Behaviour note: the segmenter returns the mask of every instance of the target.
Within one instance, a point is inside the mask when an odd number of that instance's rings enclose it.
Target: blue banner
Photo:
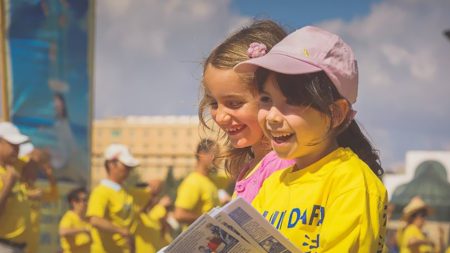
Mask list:
[[[52,163],[58,180],[68,181],[85,185],[89,184],[90,168],[90,102],[91,81],[89,77],[89,42],[90,4],[88,0],[11,0],[6,2],[7,26],[7,46],[9,51],[10,79],[10,111],[11,119],[23,132],[31,137],[32,143],[36,146],[48,149],[52,157]]]

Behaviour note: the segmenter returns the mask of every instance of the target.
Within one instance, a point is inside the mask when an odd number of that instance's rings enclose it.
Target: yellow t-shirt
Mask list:
[[[84,232],[83,233],[79,233],[73,236],[67,236],[61,237],[60,243],[64,253],[89,253],[92,241],[91,236]],[[80,218],[76,213],[69,209],[64,215],[61,220],[59,224],[59,228],[74,229],[80,228],[91,229],[91,225],[86,221]]]
[[[301,170],[293,171],[293,167],[275,172],[266,180],[252,204],[263,216],[291,241],[304,252],[382,252],[386,230],[386,215],[387,193],[385,188],[381,181],[357,155],[347,148],[339,148],[315,163]]]
[[[29,235],[29,228],[31,223],[30,216],[30,206],[29,201],[26,196],[26,190],[24,185],[19,182],[16,182],[6,202],[5,208],[0,215],[0,238],[7,239],[19,243],[24,243],[28,241]],[[2,178],[6,176],[6,168],[0,166],[0,191],[4,187]],[[18,171],[21,168],[17,167]]]
[[[210,178],[201,174],[197,172],[191,172],[182,182],[177,190],[177,197],[175,202],[175,206],[181,208],[192,211],[200,216],[202,214],[207,212],[215,206],[219,205],[218,194],[218,190],[216,186]]]
[[[103,180],[92,192],[89,199],[86,216],[90,217],[94,216],[106,219],[110,221],[116,226],[129,229],[131,233],[134,233],[136,226],[136,222],[135,207],[133,203],[133,197],[121,186],[109,180]],[[93,253],[128,252],[130,251],[129,246],[126,239],[119,234],[102,231],[93,227],[92,232],[93,243],[91,248]]]
[[[419,247],[415,247],[415,249],[408,248],[408,244],[411,239],[417,239],[424,240],[427,238],[426,237],[420,229],[416,226],[412,224],[409,224],[403,231],[401,239],[400,249],[400,253],[410,253],[414,252],[423,253],[428,253],[435,252],[431,246],[429,245],[420,245]]]
[[[154,253],[170,243],[167,233],[163,233],[161,224],[160,220],[166,216],[166,208],[158,204],[157,204],[147,213],[142,212],[139,216],[137,229],[135,235],[136,243],[136,253]]]
[[[159,205],[155,205],[148,213],[142,212],[139,213],[137,221],[137,226],[135,234],[135,253],[152,253],[156,252],[163,247],[169,244],[164,234],[161,234],[161,226],[160,219],[166,215],[166,209]],[[151,200],[152,196],[151,190],[147,188],[144,189],[140,188],[134,188],[130,190],[137,208],[141,209]]]

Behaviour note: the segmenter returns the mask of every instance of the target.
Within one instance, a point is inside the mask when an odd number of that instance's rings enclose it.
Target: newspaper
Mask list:
[[[301,251],[295,246],[257,212],[254,208],[241,198],[237,198],[220,208],[215,208],[208,213],[201,216],[185,231],[181,234],[169,245],[165,248],[159,251],[159,253],[232,253],[236,252],[241,253],[301,253]]]
[[[181,234],[166,248],[159,252],[172,253],[180,253],[184,252],[189,253],[245,253],[262,252],[260,251],[255,251],[253,247],[239,236],[214,219],[208,214],[204,214],[196,220],[188,229]]]
[[[263,248],[264,252],[275,253],[301,253],[300,250],[277,230],[261,215],[250,205],[242,198],[237,198],[221,208],[221,211],[225,213],[239,225],[239,230],[242,230],[246,232]]]

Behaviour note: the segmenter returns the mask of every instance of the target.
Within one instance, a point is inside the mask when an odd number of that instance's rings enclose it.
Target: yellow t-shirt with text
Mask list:
[[[122,187],[115,184],[108,180],[103,180],[92,192],[89,199],[86,216],[90,217],[94,216],[106,219],[110,221],[116,226],[129,229],[130,233],[134,233],[136,225],[135,207],[133,201],[133,197]],[[131,251],[127,240],[117,233],[112,233],[93,228],[92,233],[93,243],[91,248],[93,253],[108,253],[112,252],[123,253],[127,253]]]
[[[60,243],[64,253],[89,253],[92,242],[91,235],[85,232],[77,234],[73,236],[67,236],[61,237]],[[91,229],[91,225],[86,221],[80,218],[76,213],[69,209],[64,215],[61,220],[59,224],[59,228],[72,229]]]
[[[347,148],[339,148],[311,165],[301,170],[293,171],[293,166],[276,172],[266,180],[252,204],[265,218],[292,242],[304,252],[382,252],[386,230],[386,215],[387,193],[385,188],[381,181],[357,155]]]

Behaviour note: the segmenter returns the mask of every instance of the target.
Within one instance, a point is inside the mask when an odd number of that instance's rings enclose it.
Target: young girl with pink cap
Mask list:
[[[382,252],[385,234],[387,192],[379,177],[383,173],[378,156],[354,119],[355,111],[351,108],[357,97],[358,77],[357,63],[351,48],[336,35],[316,27],[307,26],[290,34],[263,56],[251,59],[237,65],[234,71],[241,72],[254,72],[260,96],[258,117],[260,125],[279,157],[286,159],[295,159],[296,163],[289,168],[275,172],[266,180],[252,204],[272,224],[304,252]]]

